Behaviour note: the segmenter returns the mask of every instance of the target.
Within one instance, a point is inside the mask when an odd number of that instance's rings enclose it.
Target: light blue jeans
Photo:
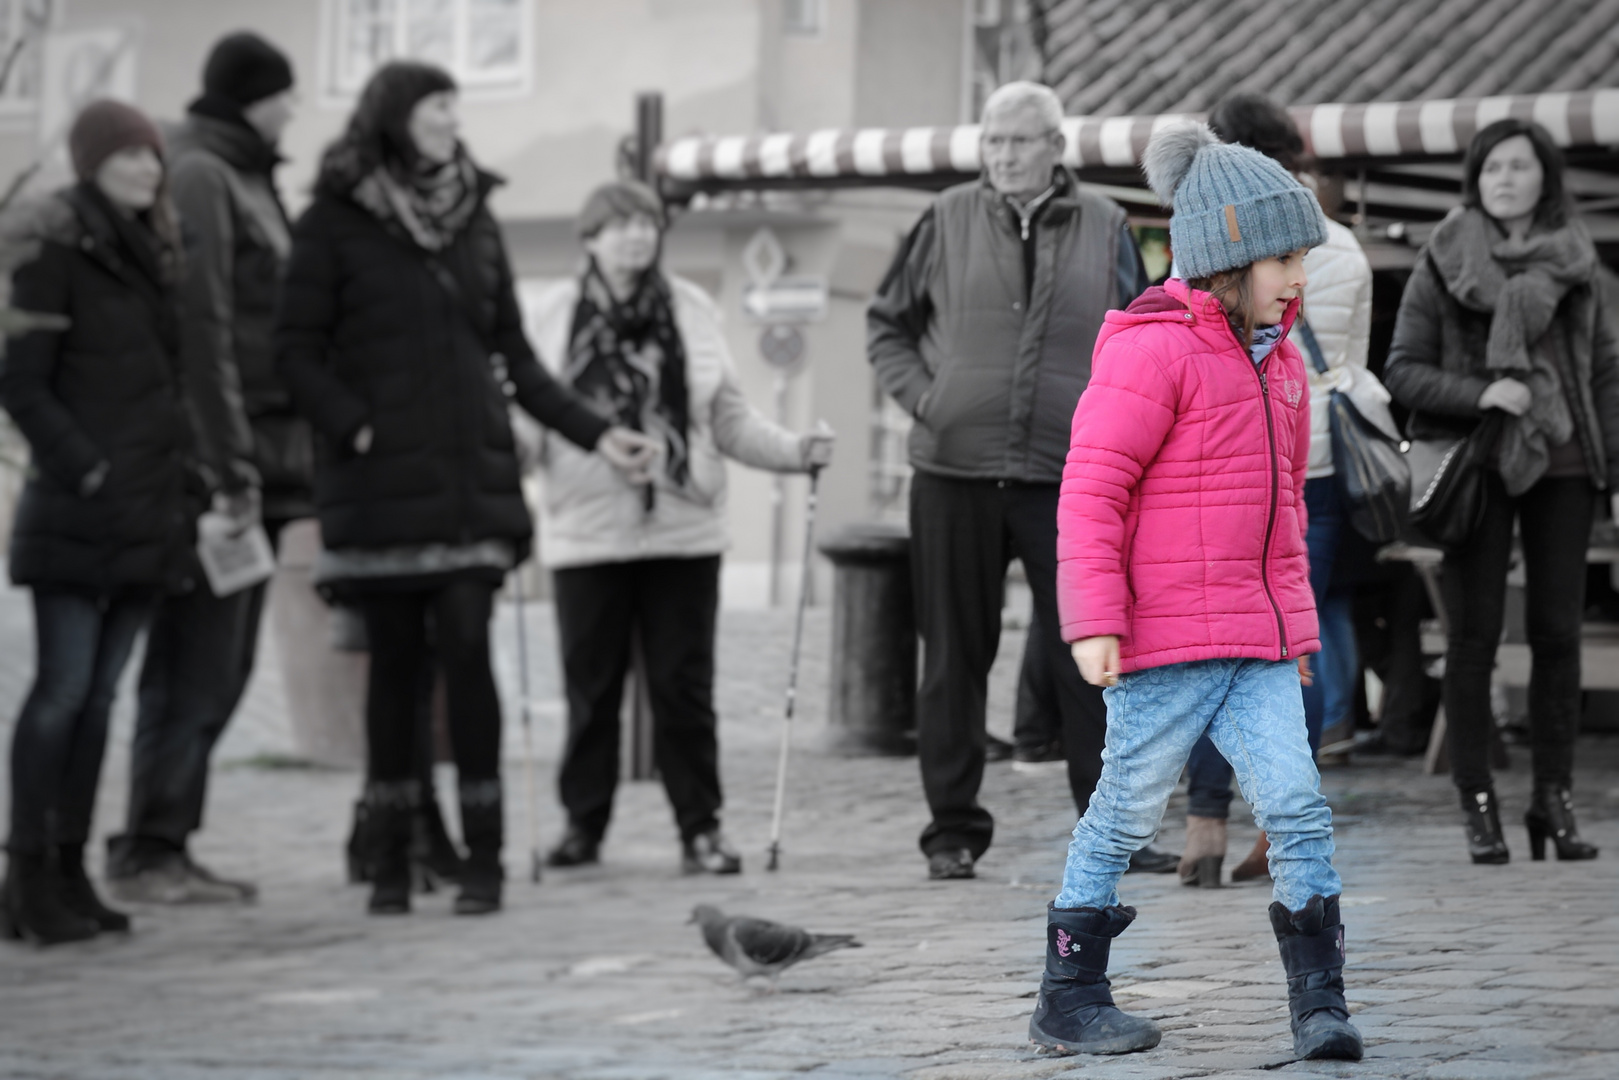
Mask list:
[[[1104,907],[1120,904],[1116,886],[1132,854],[1152,839],[1192,748],[1205,731],[1232,766],[1242,792],[1270,840],[1269,864],[1274,883],[1274,898],[1293,912],[1302,909],[1313,895],[1332,896],[1341,893],[1341,882],[1331,863],[1333,852],[1331,812],[1319,790],[1319,777],[1307,741],[1297,664],[1247,659],[1218,659],[1169,665],[1128,674],[1104,693],[1108,716],[1102,775],[1088,809],[1074,829],[1057,908]]]

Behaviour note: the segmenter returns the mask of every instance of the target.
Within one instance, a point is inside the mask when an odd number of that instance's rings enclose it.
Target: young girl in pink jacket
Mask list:
[[[1158,1026],[1114,1007],[1106,975],[1109,944],[1136,916],[1115,891],[1130,855],[1152,838],[1193,745],[1205,731],[1228,760],[1271,843],[1269,862],[1275,886],[1270,916],[1286,970],[1296,1056],[1359,1060],[1362,1040],[1348,1020],[1342,977],[1344,955],[1330,817],[1307,740],[1299,681],[1309,678],[1306,656],[1319,648],[1305,543],[1304,487],[1310,438],[1306,374],[1298,351],[1286,341],[1304,285],[1303,255],[1325,240],[1325,221],[1313,196],[1274,161],[1246,147],[1221,144],[1206,126],[1187,122],[1161,130],[1145,151],[1147,179],[1164,204],[1172,206],[1171,245],[1181,274],[1108,317],[1097,341],[1090,381],[1075,414],[1058,511],[1058,597],[1063,633],[1086,680],[1106,687],[1107,735],[1101,780],[1070,845],[1062,890],[1049,910],[1047,967],[1029,1032],[1034,1043],[1064,1052],[1121,1053],[1158,1045]]]

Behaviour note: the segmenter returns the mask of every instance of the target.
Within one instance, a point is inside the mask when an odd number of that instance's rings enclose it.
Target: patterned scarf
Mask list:
[[[1511,377],[1527,385],[1532,393],[1532,406],[1524,416],[1508,419],[1500,440],[1497,467],[1510,494],[1522,494],[1543,474],[1549,462],[1551,448],[1567,442],[1575,432],[1568,381],[1576,370],[1590,366],[1561,356],[1549,331],[1560,304],[1570,289],[1593,281],[1597,260],[1594,244],[1583,224],[1575,220],[1556,230],[1536,231],[1520,241],[1504,236],[1479,208],[1457,208],[1440,223],[1430,241],[1430,255],[1449,292],[1463,307],[1492,314],[1484,367],[1493,378]]]
[[[688,479],[686,352],[675,322],[672,294],[667,280],[654,268],[644,273],[633,295],[622,303],[614,297],[592,259],[583,277],[571,327],[569,353],[563,379],[614,423],[661,438],[667,448],[666,469],[669,480],[678,487]]]
[[[385,166],[377,168],[354,188],[353,198],[379,219],[400,229],[414,242],[427,251],[438,252],[450,246],[478,209],[482,193],[476,168],[465,152],[458,149],[456,157],[442,165],[417,170],[403,182]]]

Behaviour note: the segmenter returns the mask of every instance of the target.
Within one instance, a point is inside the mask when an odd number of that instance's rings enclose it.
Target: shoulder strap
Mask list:
[[[1296,324],[1307,349],[1311,357],[1313,366],[1319,374],[1327,374],[1328,367],[1322,350],[1312,328],[1305,317],[1301,314]]]

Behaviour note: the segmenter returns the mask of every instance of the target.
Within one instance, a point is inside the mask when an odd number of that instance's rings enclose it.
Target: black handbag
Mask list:
[[[1335,478],[1353,528],[1370,542],[1381,544],[1398,540],[1404,529],[1411,498],[1412,473],[1398,441],[1365,418],[1346,394],[1333,389],[1327,401]],[[1324,375],[1329,370],[1322,351],[1309,323],[1301,318],[1297,324],[1316,371]]]
[[[1484,478],[1504,421],[1504,414],[1492,409],[1467,436],[1412,440],[1406,455],[1410,465],[1412,484],[1410,523],[1421,535],[1442,548],[1457,548],[1469,539],[1481,519],[1485,505]]]

